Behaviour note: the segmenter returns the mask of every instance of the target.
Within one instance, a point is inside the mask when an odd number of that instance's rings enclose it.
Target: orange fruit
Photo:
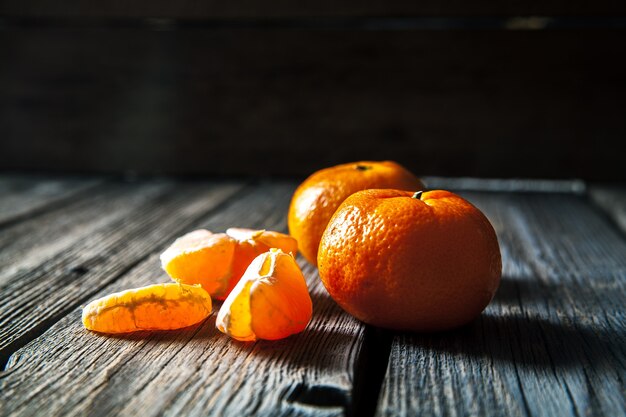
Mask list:
[[[236,241],[235,251],[232,268],[232,275],[227,292],[228,295],[237,283],[253,260],[261,254],[267,252],[272,248],[279,248],[284,252],[296,255],[298,249],[297,242],[293,237],[279,232],[241,228],[230,228],[225,232]]]
[[[210,294],[216,298],[225,297],[230,284],[232,265],[236,242],[225,233],[214,234],[207,230],[200,229],[189,233],[179,238],[165,251],[161,254],[160,258],[163,268],[172,279],[182,284],[199,284]]]
[[[216,325],[220,331],[240,341],[253,341],[259,339],[274,340],[284,338],[304,330],[312,316],[312,303],[303,274],[291,254],[285,254],[279,249],[273,249],[255,258],[221,307],[217,316]]]
[[[319,273],[322,281],[332,298],[346,311],[363,322],[390,329],[416,331],[433,331],[449,329],[469,322],[481,313],[493,297],[498,287],[501,274],[501,258],[497,237],[490,223],[480,210],[459,196],[446,191],[412,192],[396,190],[366,190],[354,194],[345,200],[332,217],[322,237],[318,255]]]
[[[124,333],[145,330],[168,330],[186,327],[200,322],[210,315],[212,311],[212,305],[210,295],[199,286],[193,286],[171,283],[152,285],[140,288],[115,293],[91,302],[83,309],[82,320],[85,327],[89,330],[105,333]]]
[[[316,265],[318,248],[323,233],[332,215],[342,202],[350,195],[360,190],[376,188],[391,188],[405,190],[415,190],[424,188],[422,182],[415,176],[399,164],[391,161],[376,162],[372,161],[362,161],[339,165],[317,171],[305,180],[296,190],[292,198],[288,214],[288,225],[290,234],[296,239],[301,253],[309,263]]]
[[[188,284],[199,284],[216,299],[223,300],[230,293],[254,258],[274,247],[279,248],[286,252],[295,254],[297,250],[297,242],[292,237],[282,233],[272,231],[237,228],[230,228],[224,233],[214,234],[207,230],[197,230],[187,234],[176,240],[161,256],[162,267],[172,279],[178,282]]]

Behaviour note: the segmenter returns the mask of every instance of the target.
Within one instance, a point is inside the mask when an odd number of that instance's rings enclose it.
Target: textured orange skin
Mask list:
[[[413,193],[399,190],[365,190],[346,199],[333,216],[322,238],[318,256],[319,273],[322,281],[333,299],[347,312],[364,322],[389,329],[414,331],[436,331],[449,329],[468,323],[481,313],[493,297],[499,285],[501,274],[501,257],[496,234],[487,218],[478,209],[462,198],[450,192],[438,190],[423,193],[420,199],[412,198]]]
[[[320,241],[327,224],[335,211],[346,198],[357,191],[375,188],[390,188],[404,190],[419,190],[424,188],[423,183],[415,176],[403,167],[392,161],[359,161],[335,166],[317,171],[305,180],[296,190],[290,204],[288,215],[288,225],[290,234],[296,239],[301,253],[310,264],[317,265],[317,254]],[[368,167],[364,170],[357,167]]]
[[[199,286],[192,286],[181,284],[170,283],[152,285],[145,287],[123,291],[92,301],[83,309],[82,320],[85,327],[89,330],[111,334],[147,330],[170,330],[186,327],[200,322],[210,315],[212,311],[212,302],[209,294]]]

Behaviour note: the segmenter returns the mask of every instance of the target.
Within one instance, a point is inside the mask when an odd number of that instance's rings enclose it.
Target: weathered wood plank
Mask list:
[[[70,0],[62,5],[41,0],[23,0],[18,2],[4,0],[0,2],[0,11],[3,15],[24,17],[99,18],[156,17],[193,19],[236,18],[258,18],[256,19],[308,17],[405,16],[486,16],[554,15],[561,16],[620,15],[626,12],[623,2],[611,0],[601,0],[590,2],[579,0],[567,2],[556,0],[521,2],[510,0],[491,2],[484,0],[468,3],[461,0],[449,0],[445,2],[433,0],[416,2],[407,0],[377,1],[367,1],[345,0],[333,2],[324,2],[309,0],[295,3],[284,0],[275,0],[259,3],[254,1],[242,0],[227,2],[207,1],[203,2],[185,1],[170,2],[162,0],[150,1],[135,1],[131,3],[107,2],[99,2],[91,0]]]
[[[556,180],[534,179],[521,178],[515,179],[482,178],[464,177],[455,178],[445,177],[433,177],[427,176],[422,178],[427,188],[431,190],[438,189],[444,189],[457,192],[468,191],[511,192],[530,192],[553,193],[569,193],[580,194],[585,192],[586,188],[585,182],[581,180]]]
[[[589,194],[592,201],[597,207],[607,213],[620,228],[624,232],[626,233],[626,186],[622,185],[602,185],[598,184],[589,187]]]
[[[626,44],[625,29],[518,31],[464,30],[381,30],[253,27],[183,26],[168,30],[106,25],[19,27],[6,26],[0,41],[0,81],[0,130],[5,133],[0,143],[1,167],[19,169],[78,170],[88,172],[138,172],[304,175],[333,164],[372,157],[397,160],[420,175],[467,175],[495,177],[626,179],[618,149],[626,134],[626,82],[626,55],[615,53],[615,45]],[[248,152],[233,151],[235,143]],[[90,146],[76,146],[88,138]]]
[[[75,309],[41,336],[14,354],[9,361],[6,370],[0,373],[0,414],[35,415],[44,407],[48,415],[191,415],[239,416],[244,415],[342,416],[350,405],[354,366],[362,339],[362,326],[341,311],[325,293],[313,268],[303,266],[314,303],[314,318],[304,333],[276,342],[239,343],[215,330],[213,314],[204,324],[180,331],[145,333],[129,336],[109,337],[85,331],[80,322],[80,311]],[[257,187],[242,198],[232,201],[223,209],[200,220],[193,226],[219,230],[235,225],[285,230],[286,209],[295,184],[275,184]],[[153,251],[152,255],[97,295],[168,279],[159,268],[158,251]]]
[[[156,190],[147,183],[145,192],[137,192],[138,196],[115,200],[115,205],[100,204],[90,209],[121,210],[120,217],[112,216],[103,223],[98,225],[89,233],[65,247],[60,244],[59,251],[48,257],[31,269],[20,269],[3,277],[0,286],[0,357],[2,364],[10,353],[44,330],[52,323],[74,309],[76,305],[108,284],[147,256],[147,252],[163,245],[184,230],[186,226],[207,212],[217,207],[242,187],[240,183],[205,184],[201,183],[178,184],[170,182],[166,185],[156,185]],[[65,216],[60,211],[57,216]],[[127,211],[127,204],[132,209]]]
[[[458,331],[432,335],[399,334],[394,338],[388,367],[376,415],[420,415],[429,416],[452,415],[539,416],[626,416],[625,384],[626,374],[626,322],[623,312],[626,282],[626,243],[622,236],[581,197],[571,195],[466,193],[467,197],[485,211],[497,230],[503,254],[504,272],[502,284],[495,299],[479,319]]]
[[[1,174],[0,179],[0,227],[35,215],[72,199],[101,183],[101,179],[70,178],[66,177],[60,178],[53,178],[36,176]]]
[[[169,181],[156,181],[139,184],[121,183],[117,182],[104,185],[91,191],[90,195],[34,218],[30,218],[3,230],[0,236],[0,288],[9,281],[19,276],[27,276],[47,261],[55,262],[54,257],[66,251],[78,242],[90,237],[94,233],[110,230],[111,225],[125,219],[135,211],[142,211],[146,204],[173,191],[173,183]]]

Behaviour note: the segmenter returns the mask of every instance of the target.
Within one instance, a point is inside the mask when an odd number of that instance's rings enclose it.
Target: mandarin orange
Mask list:
[[[172,279],[182,284],[199,284],[215,298],[225,297],[229,288],[232,274],[232,265],[236,242],[225,233],[214,234],[207,230],[201,229],[189,233],[179,238],[165,251],[161,254],[160,258],[163,268]]]
[[[491,224],[481,211],[461,197],[447,191],[411,192],[396,190],[366,190],[354,194],[345,200],[332,217],[322,237],[318,255],[319,274],[331,297],[346,311],[363,322],[390,329],[416,331],[435,331],[453,328],[469,322],[481,313],[493,297],[498,287],[501,274],[501,258],[497,237]]]
[[[235,251],[233,259],[232,272],[232,277],[229,283],[226,295],[232,290],[253,260],[261,254],[267,252],[272,248],[279,248],[284,252],[296,255],[298,248],[297,242],[293,237],[279,232],[263,230],[257,230],[242,228],[230,228],[226,230],[226,234],[236,241]]]
[[[210,315],[212,311],[212,302],[209,294],[199,286],[192,286],[181,284],[170,283],[152,285],[111,294],[91,302],[82,311],[82,322],[88,330],[111,334],[147,330],[169,330],[183,328],[200,322]]]
[[[391,188],[405,190],[423,189],[423,183],[414,175],[397,163],[390,161],[377,162],[373,161],[362,161],[339,165],[321,170],[314,173],[303,182],[296,190],[292,198],[288,214],[288,224],[290,233],[297,241],[301,253],[307,261],[313,265],[317,265],[317,254],[320,240],[328,222],[339,205],[350,195],[361,190],[375,188]]]
[[[303,274],[291,254],[285,254],[279,249],[274,248],[254,259],[239,282],[224,302],[217,315],[216,326],[222,332],[240,341],[253,341],[259,339],[274,340],[284,338],[304,330],[312,316],[312,303]]]
[[[178,282],[188,284],[199,284],[217,300],[223,300],[230,293],[254,258],[274,247],[279,248],[285,252],[295,254],[297,250],[297,241],[289,235],[272,231],[237,228],[230,228],[224,233],[214,234],[207,230],[202,229],[191,232],[176,240],[161,256],[162,267],[172,279]]]

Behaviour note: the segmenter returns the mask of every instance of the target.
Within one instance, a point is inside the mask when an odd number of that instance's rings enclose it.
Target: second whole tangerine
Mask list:
[[[307,261],[313,265],[317,265],[317,253],[322,235],[330,219],[335,211],[344,200],[355,192],[367,189],[382,188],[390,188],[404,190],[411,190],[422,189],[424,186],[420,179],[398,163],[391,161],[361,161],[342,164],[317,171],[307,178],[296,190],[292,198],[288,213],[288,221],[289,233],[297,240],[300,252]]]
[[[481,313],[493,297],[498,287],[502,268],[500,250],[495,232],[489,221],[480,210],[464,199],[448,191],[412,192],[385,189],[360,191],[344,201],[330,220],[321,240],[318,256],[319,273],[322,281],[331,296],[344,310],[365,323],[389,329],[413,331],[438,331],[450,329],[468,323]]]

